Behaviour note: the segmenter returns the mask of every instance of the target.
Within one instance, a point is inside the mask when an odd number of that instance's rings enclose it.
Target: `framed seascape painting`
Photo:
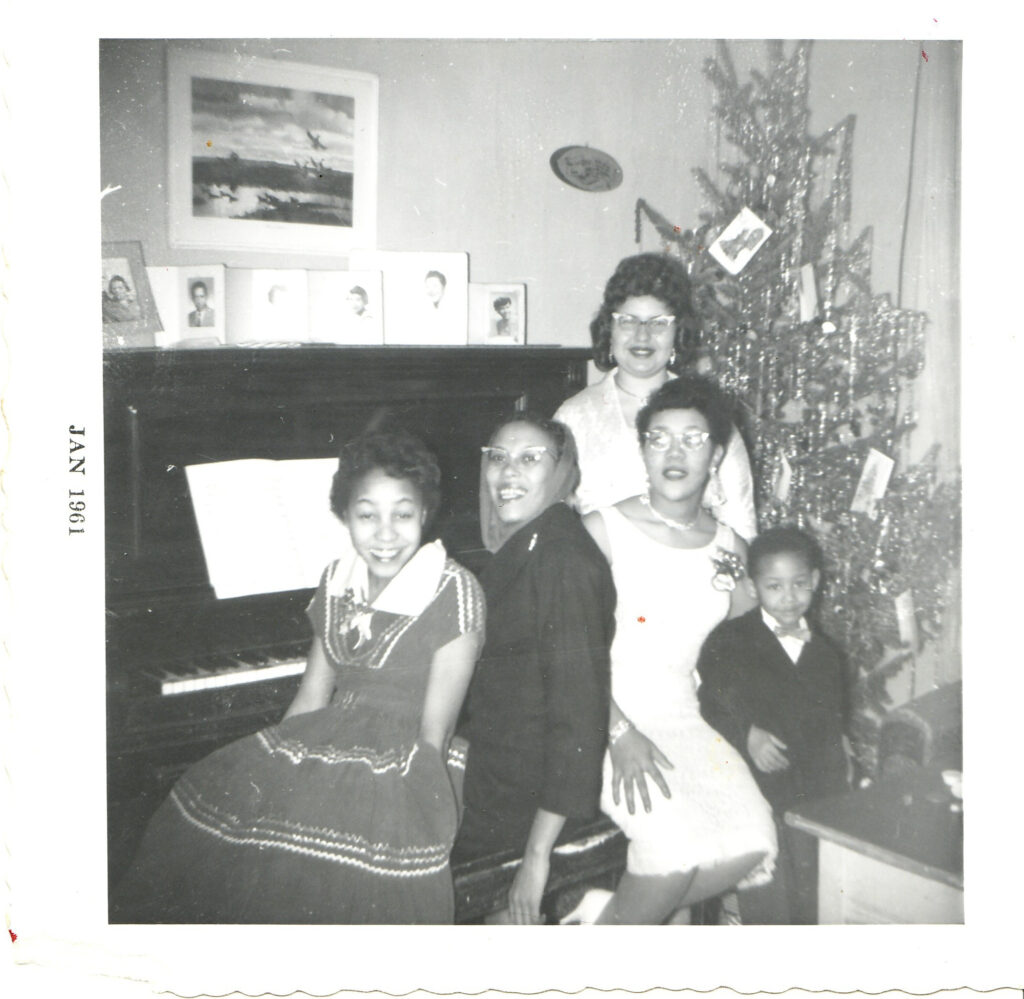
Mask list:
[[[168,51],[169,170],[169,238],[171,246],[342,255],[354,247],[374,246],[376,238],[377,132],[378,77],[314,65],[203,52],[172,46]]]
[[[469,283],[469,328],[468,343],[473,344],[484,344],[492,346],[510,345],[510,346],[526,344],[526,284],[487,284]]]
[[[118,348],[154,346],[155,335],[161,331],[162,327],[143,261],[141,242],[105,242],[102,247],[101,286],[103,337],[103,348]]]

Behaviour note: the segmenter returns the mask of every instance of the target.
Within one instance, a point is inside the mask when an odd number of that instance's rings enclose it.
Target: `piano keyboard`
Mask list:
[[[286,654],[280,655],[255,652],[241,655],[214,655],[198,657],[186,665],[179,664],[158,673],[161,696],[168,696],[229,687],[280,679],[300,675],[304,672],[306,664],[305,655]]]

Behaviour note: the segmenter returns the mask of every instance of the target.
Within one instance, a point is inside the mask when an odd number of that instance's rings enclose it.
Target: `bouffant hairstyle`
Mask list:
[[[639,411],[636,420],[638,438],[643,445],[645,435],[656,415],[667,410],[694,409],[701,413],[707,421],[711,441],[716,444],[726,448],[732,432],[731,407],[726,397],[713,382],[701,376],[693,375],[682,375],[665,383],[649,397],[647,404]]]
[[[602,371],[609,370],[615,365],[610,350],[613,324],[612,313],[619,311],[623,302],[632,297],[652,296],[664,302],[668,313],[676,317],[675,347],[676,361],[669,367],[676,372],[684,369],[688,360],[687,330],[694,325],[694,314],[691,299],[691,285],[684,267],[678,259],[665,253],[650,252],[635,255],[622,259],[605,286],[604,296],[600,309],[590,325],[594,364]]]
[[[331,511],[343,520],[354,489],[367,474],[379,470],[390,477],[411,482],[419,491],[425,514],[424,531],[428,529],[438,509],[440,501],[440,470],[435,458],[418,439],[402,431],[378,431],[365,432],[344,445],[340,451],[338,468],[334,475],[330,496]]]
[[[748,570],[751,578],[757,577],[763,565],[768,559],[778,555],[786,554],[804,561],[809,570],[822,572],[824,563],[823,553],[817,542],[811,535],[794,525],[783,525],[768,530],[754,538],[748,549]]]
[[[532,411],[516,411],[504,417],[494,427],[488,438],[488,444],[492,444],[499,431],[509,424],[527,424],[544,432],[552,441],[555,451],[554,458],[558,463],[566,456],[575,466],[574,481],[571,482],[571,492],[578,487],[580,478],[577,446],[571,429],[565,424]]]
[[[492,304],[493,309],[500,314],[501,309],[512,304],[511,298],[506,296],[502,296],[497,298],[496,298]]]

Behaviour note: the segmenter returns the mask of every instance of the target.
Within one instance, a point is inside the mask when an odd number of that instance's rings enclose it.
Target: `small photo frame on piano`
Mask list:
[[[308,335],[308,271],[295,269],[253,269],[227,267],[226,272],[227,306],[228,310],[227,340],[229,344],[259,346],[285,346],[306,342]]]
[[[346,345],[380,345],[384,343],[382,280],[381,271],[331,271],[309,270],[308,275],[309,313],[309,342]]]
[[[104,242],[102,247],[101,288],[103,343],[105,349],[155,346],[155,334],[161,331],[161,323],[144,264],[141,241],[124,242]]]
[[[384,344],[427,346],[464,346],[467,342],[468,288],[468,254],[459,252],[436,252],[355,250],[350,256],[350,264],[356,268],[381,270],[383,279],[384,321]]]
[[[488,284],[470,283],[469,288],[469,327],[468,344],[495,346],[520,346],[526,344],[526,284]]]
[[[164,329],[156,337],[156,345],[162,347],[197,347],[216,346],[225,342],[226,315],[225,292],[225,267],[217,264],[182,267],[146,267]]]

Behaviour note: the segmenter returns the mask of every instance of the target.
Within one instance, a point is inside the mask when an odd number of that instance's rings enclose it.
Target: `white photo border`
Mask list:
[[[341,255],[356,247],[376,246],[377,168],[378,164],[378,77],[372,74],[307,64],[221,54],[171,45],[168,49],[168,235],[170,247],[214,250]],[[192,215],[192,157],[190,152],[192,128],[191,80],[196,77],[295,89],[354,97],[357,109],[354,143],[353,194],[353,226],[345,227],[246,219],[198,218]]]

